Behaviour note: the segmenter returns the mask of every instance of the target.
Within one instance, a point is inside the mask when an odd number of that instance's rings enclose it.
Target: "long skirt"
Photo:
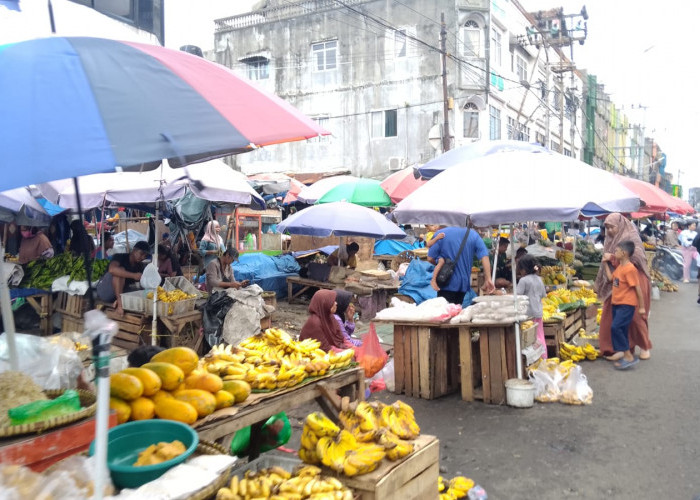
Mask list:
[[[642,272],[638,270],[638,274],[643,298],[644,298],[646,314],[641,316],[636,310],[629,328],[629,333],[630,349],[634,352],[635,348],[638,347],[643,350],[649,350],[653,347],[649,337],[648,324],[648,319],[651,303],[651,284],[649,278]],[[610,355],[615,352],[612,345],[611,331],[612,317],[612,297],[608,297],[608,299],[604,302],[599,331],[599,340],[600,350],[603,355]]]

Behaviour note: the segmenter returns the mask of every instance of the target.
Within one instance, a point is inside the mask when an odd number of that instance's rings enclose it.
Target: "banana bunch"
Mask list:
[[[557,259],[558,260],[566,264],[572,264],[574,260],[574,255],[572,251],[566,250],[558,250],[555,255]]]
[[[32,288],[36,288],[46,290],[50,289],[54,280],[66,275],[70,276],[69,283],[72,281],[83,281],[87,280],[84,258],[83,256],[75,257],[69,252],[65,252],[49,259],[32,261],[27,264],[24,277],[21,283],[21,287]],[[109,260],[92,260],[92,279],[94,281],[102,277],[105,273],[109,265]]]
[[[535,326],[535,325],[534,321],[530,320],[529,320],[522,322],[520,325],[520,329],[523,330],[527,330]]]
[[[586,359],[593,360],[597,359],[597,352],[591,344],[587,343],[586,347],[578,346],[564,342],[560,343],[560,355],[562,360],[570,360],[574,362],[578,362]]]
[[[657,282],[661,282],[661,286],[658,288],[662,291],[671,292],[676,292],[679,290],[678,285],[673,283],[666,275],[662,273],[657,269],[652,268],[650,272],[651,280]]]
[[[302,432],[301,445],[299,456],[305,462],[313,464],[320,463],[338,472],[343,473],[349,477],[370,472],[377,467],[386,454],[383,447],[376,444],[358,442],[351,432],[340,428],[325,416],[319,413],[312,413],[307,418]]]
[[[581,288],[577,290],[570,293],[574,300],[581,300],[587,305],[589,305],[597,302],[598,298],[595,292],[592,288]]]
[[[458,476],[446,483],[443,477],[439,475],[438,480],[438,491],[440,495],[440,500],[453,500],[465,498],[467,497],[468,493],[475,485],[474,481],[463,476]]]
[[[236,347],[222,345],[216,346],[201,360],[201,369],[217,374],[225,380],[244,380],[250,384],[253,389],[271,390],[292,387],[299,384],[308,377],[323,376],[330,370],[346,368],[351,362],[355,351],[349,349],[336,353],[327,353],[319,348],[320,344],[316,339],[307,339],[303,341],[296,341],[284,330],[271,328],[260,334],[245,339]]]
[[[597,332],[589,335],[585,329],[581,328],[578,332],[579,337],[583,339],[598,339],[599,337],[599,333]]]
[[[168,303],[172,303],[188,299],[194,298],[197,296],[193,294],[188,294],[180,289],[176,289],[171,291],[167,291],[163,288],[159,286],[156,291],[157,293],[157,300],[163,302]],[[147,299],[152,300],[154,295],[152,291],[147,293]]]
[[[232,478],[229,486],[219,490],[216,497],[217,500],[244,500],[257,498],[275,500],[291,499],[306,500],[349,500],[353,498],[351,491],[347,488],[336,478],[321,476],[321,471],[318,467],[306,465],[298,467],[292,474],[280,467],[275,466],[255,472],[247,471],[243,479],[236,476]]]
[[[381,410],[380,415],[380,425],[388,429],[400,438],[409,440],[417,438],[421,430],[415,420],[413,409],[408,405],[400,401],[398,401],[393,404],[384,406]]]

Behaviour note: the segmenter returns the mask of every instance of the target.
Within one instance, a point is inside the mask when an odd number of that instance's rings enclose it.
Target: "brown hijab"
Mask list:
[[[338,323],[331,312],[331,308],[336,301],[336,292],[332,290],[319,290],[313,296],[308,308],[310,315],[303,327],[300,334],[300,340],[311,338],[319,340],[321,344],[320,348],[325,351],[329,351],[331,347],[344,348],[344,337],[341,331]]]
[[[630,262],[640,271],[650,278],[646,256],[642,242],[636,227],[629,220],[619,213],[612,213],[606,217],[605,224],[616,228],[616,234],[613,236],[606,231],[606,235],[604,243],[604,253],[613,253],[615,249],[621,241],[630,240],[635,244],[634,254],[630,256]],[[602,263],[595,281],[595,289],[600,301],[603,302],[612,294],[612,285],[605,274],[604,267],[605,263]]]

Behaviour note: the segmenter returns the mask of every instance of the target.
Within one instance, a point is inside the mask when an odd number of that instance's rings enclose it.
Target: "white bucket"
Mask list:
[[[507,405],[520,408],[529,408],[533,406],[534,402],[535,387],[533,383],[528,380],[522,379],[508,379],[505,383]]]

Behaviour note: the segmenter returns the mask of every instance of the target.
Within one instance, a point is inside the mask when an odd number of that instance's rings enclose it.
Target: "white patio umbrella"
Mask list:
[[[357,177],[348,175],[340,175],[336,176],[323,178],[314,183],[313,184],[302,189],[297,196],[298,201],[309,204],[314,204],[326,193],[333,188],[341,184],[361,180]]]
[[[531,221],[567,221],[577,219],[580,213],[635,212],[640,206],[639,197],[620,184],[611,173],[590,166],[575,159],[551,152],[532,152],[511,150],[496,153],[476,159],[465,159],[459,168],[448,168],[412,193],[399,203],[393,213],[398,223],[426,223],[464,226],[469,219],[476,227],[511,223],[511,235],[514,224]],[[516,321],[515,332],[517,375],[521,377],[520,337],[519,325]],[[513,283],[515,283],[515,252],[513,248],[512,257]],[[454,157],[455,164],[460,164],[459,157]],[[514,306],[517,301],[514,288]]]
[[[39,226],[50,224],[51,217],[36,199],[35,199],[27,188],[22,187],[0,192],[0,221],[5,222],[15,221],[18,225]]]

